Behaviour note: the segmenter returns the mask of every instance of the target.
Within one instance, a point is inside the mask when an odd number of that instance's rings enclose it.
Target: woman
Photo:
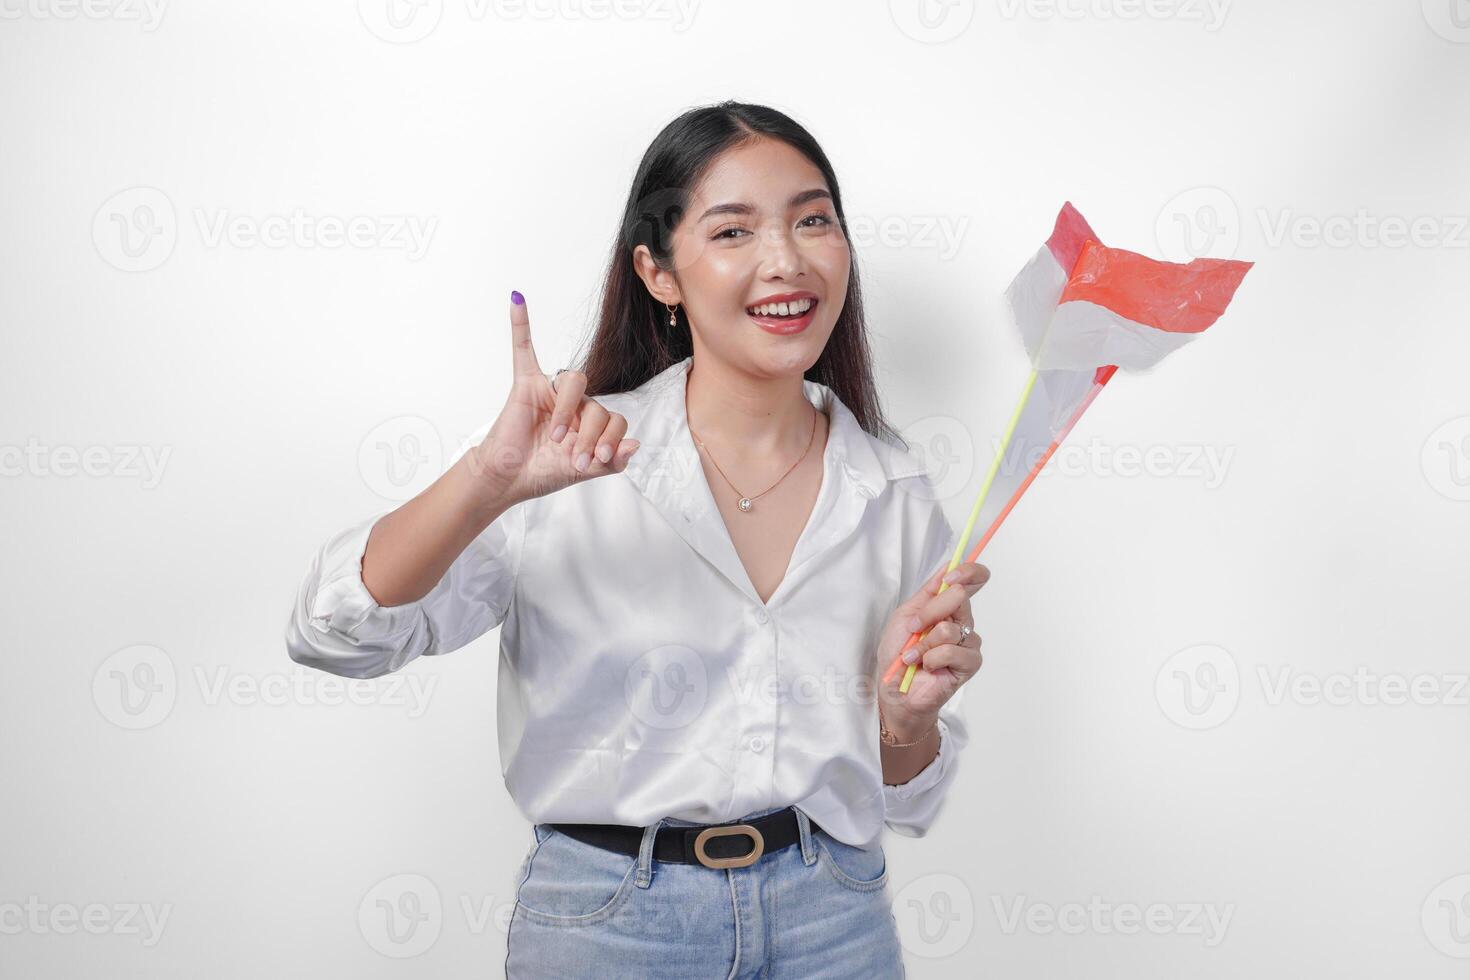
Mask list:
[[[411,502],[342,532],[324,546],[303,585],[286,635],[293,660],[347,676],[370,677],[455,649],[501,624],[498,709],[502,774],[533,829],[507,937],[508,977],[899,977],[903,972],[880,835],[884,825],[918,837],[933,823],[967,736],[957,694],[982,663],[968,600],[989,576],[975,563],[944,573],[955,540],[919,459],[896,446],[877,406],[854,263],[836,178],[821,148],[797,122],[767,107],[729,102],[680,115],[650,145],[636,175],[607,277],[598,328],[581,369],[545,374],[534,351],[525,298],[512,293],[513,387],[489,434]],[[906,695],[892,678],[874,698],[878,674],[919,627],[918,671]]]

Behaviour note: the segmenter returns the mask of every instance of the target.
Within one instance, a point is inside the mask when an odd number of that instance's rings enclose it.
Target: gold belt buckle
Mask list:
[[[764,849],[764,838],[758,829],[748,824],[737,824],[705,828],[695,838],[694,850],[697,860],[706,867],[717,869],[743,867],[749,866],[759,859]],[[752,838],[753,847],[750,853],[740,856],[724,858],[712,858],[707,856],[704,849],[706,841],[714,837],[735,835],[746,834]]]

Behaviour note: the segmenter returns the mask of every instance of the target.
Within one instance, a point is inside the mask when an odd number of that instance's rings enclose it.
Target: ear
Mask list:
[[[678,304],[682,302],[682,294],[672,271],[661,269],[657,264],[646,245],[640,244],[635,249],[632,256],[634,271],[644,283],[650,294],[658,301],[667,304]]]

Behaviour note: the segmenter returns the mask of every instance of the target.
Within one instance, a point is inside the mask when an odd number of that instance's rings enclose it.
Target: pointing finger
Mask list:
[[[513,291],[511,295],[510,317],[513,348],[513,365],[516,376],[535,375],[543,374],[533,348],[530,329],[528,313],[524,298],[518,291]]]

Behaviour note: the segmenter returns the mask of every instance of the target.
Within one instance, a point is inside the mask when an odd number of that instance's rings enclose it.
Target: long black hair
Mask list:
[[[811,134],[788,115],[763,105],[728,101],[688,110],[666,125],[645,151],[629,191],[619,233],[608,262],[597,325],[580,370],[587,375],[586,396],[631,390],[694,351],[686,316],[680,308],[676,325],[670,326],[668,309],[651,296],[632,263],[636,246],[645,244],[661,269],[673,268],[672,233],[689,209],[689,195],[711,162],[722,152],[762,138],[781,140],[806,156],[824,176],[843,236],[850,239],[838,182],[828,158]],[[804,374],[804,378],[829,386],[867,432],[890,441],[904,441],[883,417],[873,377],[856,258],[854,252],[842,311],[820,357]]]

